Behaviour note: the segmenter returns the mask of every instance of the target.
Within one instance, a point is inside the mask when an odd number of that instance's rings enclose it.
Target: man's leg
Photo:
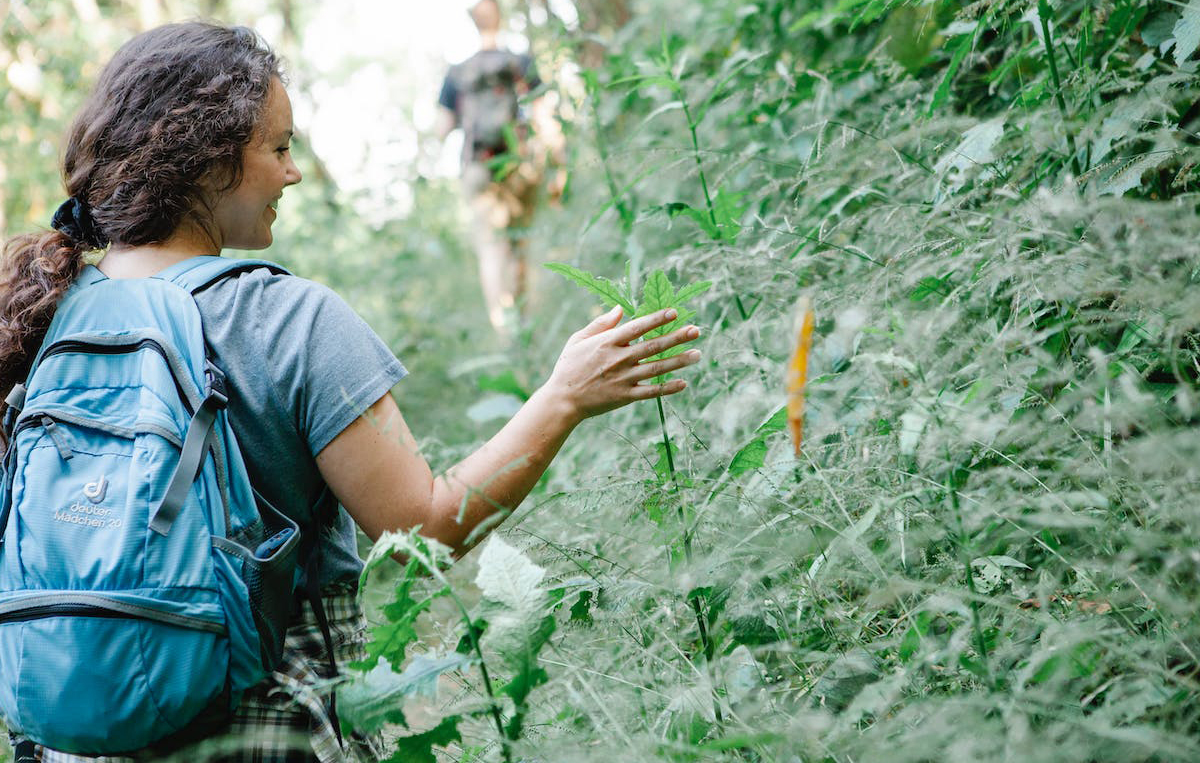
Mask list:
[[[471,211],[471,224],[470,239],[478,260],[481,286],[489,320],[498,333],[505,337],[512,330],[513,314],[520,285],[520,264],[516,261],[508,230],[511,219],[509,208],[490,179],[490,173],[486,166],[475,164],[464,170],[463,185]]]

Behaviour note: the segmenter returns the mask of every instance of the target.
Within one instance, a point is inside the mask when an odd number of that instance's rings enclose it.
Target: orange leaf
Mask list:
[[[800,456],[803,433],[803,421],[808,359],[811,347],[814,317],[811,301],[807,296],[801,296],[796,302],[796,342],[794,351],[788,363],[786,373],[787,413],[788,425],[794,445],[796,455]]]

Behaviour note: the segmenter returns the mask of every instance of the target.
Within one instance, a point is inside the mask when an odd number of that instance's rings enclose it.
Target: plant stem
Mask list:
[[[619,190],[611,170],[608,151],[600,118],[596,94],[593,93],[592,113],[595,135],[595,140],[606,183],[615,208],[621,221],[623,230],[628,233],[632,230],[633,215],[627,207],[623,198],[623,192]]]
[[[1067,132],[1068,147],[1071,154],[1071,163],[1076,176],[1082,175],[1083,171],[1079,164],[1076,145],[1073,133],[1068,125],[1067,107],[1062,92],[1062,86],[1057,66],[1053,42],[1047,16],[1048,8],[1044,2],[1039,2],[1039,16],[1048,64],[1055,90],[1055,99],[1064,123],[1064,128]]]
[[[478,639],[474,631],[469,612],[461,598],[454,591],[449,582],[432,561],[419,558],[430,573],[445,586],[448,593],[459,609],[462,619],[466,626],[466,635],[479,660],[480,669],[485,691],[489,699],[490,712],[498,732],[504,760],[508,763],[513,763],[512,751],[510,745],[510,738],[505,730],[500,714],[499,703],[496,697]]]
[[[689,603],[695,615],[703,652],[707,663],[711,663],[715,653],[715,648],[708,631],[705,614],[704,595],[699,593],[695,596],[689,597]],[[673,456],[673,451],[667,431],[664,406],[661,397],[656,399],[664,448],[670,479],[670,493],[674,496],[679,496],[678,484]],[[683,543],[685,558],[689,566],[692,561],[692,550],[689,524],[690,520],[681,498],[678,505],[679,514],[683,528]],[[715,717],[718,723],[723,723],[723,718],[718,704],[714,697],[714,707]]]
[[[694,160],[698,170],[698,174],[705,200],[710,220],[715,230],[717,226],[714,206],[710,194],[700,155],[697,133],[697,123],[693,121],[689,107],[681,85],[676,81],[676,87],[684,115],[687,121],[692,143]]]
[[[958,497],[958,488],[952,470],[947,481],[947,492],[956,522],[959,536],[959,551],[963,563],[966,583],[970,596],[969,602],[972,615],[972,626],[986,685],[994,691],[996,687],[990,668],[986,641],[983,631],[971,565],[971,554],[968,548],[968,539],[963,525]]]

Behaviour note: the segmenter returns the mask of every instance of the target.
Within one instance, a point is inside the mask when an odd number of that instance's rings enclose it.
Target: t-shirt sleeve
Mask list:
[[[533,57],[527,54],[521,54],[520,69],[522,78],[530,91],[536,90],[542,83],[535,66]]]
[[[452,70],[444,79],[438,99],[438,104],[458,114],[457,113],[457,97],[458,99],[457,87],[454,81]]]
[[[270,279],[264,295],[261,331],[268,344],[263,357],[271,359],[268,370],[272,380],[272,387],[284,408],[294,415],[296,428],[314,456],[408,373],[386,345],[340,296],[327,287],[292,276],[278,276]]]

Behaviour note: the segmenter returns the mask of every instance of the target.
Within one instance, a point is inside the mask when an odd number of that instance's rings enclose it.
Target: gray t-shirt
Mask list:
[[[315,456],[407,373],[402,364],[361,318],[331,289],[299,277],[278,275],[263,267],[227,278],[195,295],[216,364],[226,373],[229,390],[229,416],[253,485],[270,503],[305,526],[327,486],[316,467]],[[338,507],[336,524],[320,543],[322,584],[357,577],[361,570],[354,525],[345,510]]]

